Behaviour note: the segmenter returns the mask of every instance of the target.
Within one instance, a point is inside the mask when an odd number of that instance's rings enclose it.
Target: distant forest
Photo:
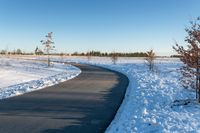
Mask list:
[[[95,51],[91,51],[89,52],[85,52],[87,53],[81,52],[75,52],[71,54],[67,53],[62,53],[64,52],[58,53],[51,53],[51,55],[64,56],[91,56],[106,57],[110,57],[114,55],[115,55],[119,57],[147,57],[147,54],[144,52],[131,52],[127,53],[121,52],[110,52],[112,53],[105,52]],[[42,50],[38,49],[37,49],[33,52],[25,52],[20,49],[17,49],[12,51],[0,50],[0,55],[7,55],[5,54],[14,55],[46,55]],[[180,56],[178,55],[171,55],[170,57],[178,58]]]
[[[115,55],[114,54],[120,57],[146,57],[147,56],[146,53],[142,52],[127,53],[115,52],[110,53],[97,51],[92,51],[85,53],[81,53],[75,52],[72,54],[70,55],[75,56],[93,56],[108,57]]]
[[[77,56],[92,56],[107,57],[113,56],[114,54],[120,57],[146,57],[146,53],[142,52],[125,53],[118,52],[114,52],[110,53],[97,51],[92,51],[88,52],[85,52],[87,53],[81,52],[82,53],[77,52],[71,53],[73,54],[63,53],[51,53],[51,55],[58,55],[62,56],[66,55]],[[25,52],[19,49],[11,51],[1,50],[0,49],[0,54],[3,55],[7,54],[16,55],[45,55],[45,53],[41,50],[37,49],[33,52],[31,53]]]

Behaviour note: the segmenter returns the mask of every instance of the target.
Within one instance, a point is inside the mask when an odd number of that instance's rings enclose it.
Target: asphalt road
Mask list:
[[[123,99],[127,87],[129,82],[127,77],[117,72],[112,71],[98,67],[86,65],[74,64],[82,70],[82,73],[77,77],[71,80],[37,91],[29,93],[19,96],[6,99],[0,101],[0,133],[99,133],[104,132],[114,117]]]

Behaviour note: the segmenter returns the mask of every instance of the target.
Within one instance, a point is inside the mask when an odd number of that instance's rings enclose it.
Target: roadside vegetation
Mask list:
[[[200,18],[196,18],[198,19],[195,21],[191,21],[190,23],[190,27],[189,27],[185,29],[188,35],[187,36],[184,41],[188,44],[187,47],[184,47],[180,45],[177,43],[176,44],[173,48],[178,54],[181,61],[183,62],[184,66],[180,68],[180,73],[181,71],[182,76],[181,80],[183,87],[187,88],[191,88],[196,89],[196,98],[200,104]]]

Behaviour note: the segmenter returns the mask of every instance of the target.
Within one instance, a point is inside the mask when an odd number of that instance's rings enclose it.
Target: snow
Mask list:
[[[93,58],[89,61],[85,58],[77,58],[73,57],[64,60],[69,61],[87,63],[108,68],[113,70],[118,71],[124,74],[128,77],[130,81],[126,94],[125,98],[115,118],[105,132],[107,133],[168,133],[174,132],[175,133],[182,133],[189,132],[193,133],[200,132],[200,108],[199,104],[195,102],[195,90],[191,89],[184,89],[181,85],[179,79],[181,75],[176,71],[183,65],[178,59],[162,58],[156,60],[156,65],[157,71],[154,73],[149,72],[147,67],[146,67],[142,58],[120,58],[117,64],[114,66],[109,58]],[[179,104],[181,105],[176,104],[176,101],[183,101],[187,99],[190,101],[187,105]]]
[[[179,80],[181,75],[177,70],[183,65],[178,59],[168,58],[160,58],[156,60],[156,65],[157,71],[153,73],[149,72],[147,66],[145,66],[143,58],[119,58],[119,59],[116,65],[113,65],[110,58],[93,57],[89,62],[86,57],[54,57],[53,60],[57,61],[74,62],[91,64],[108,68],[113,70],[118,71],[124,74],[129,78],[130,82],[126,92],[126,94],[122,104],[110,126],[107,128],[106,133],[172,133],[185,133],[189,132],[192,133],[196,133],[200,132],[200,105],[194,100],[195,96],[195,90],[191,89],[184,89],[181,84]],[[42,56],[40,59],[41,60],[45,59]]]
[[[45,62],[29,60],[21,60],[10,58],[0,58],[0,83],[1,81],[0,88],[0,99],[8,98],[11,97],[24,94],[25,93],[33,91],[57,84],[64,81],[71,79],[77,76],[81,73],[80,69],[73,66],[59,63],[54,63],[53,62],[52,67],[47,67],[47,65]]]

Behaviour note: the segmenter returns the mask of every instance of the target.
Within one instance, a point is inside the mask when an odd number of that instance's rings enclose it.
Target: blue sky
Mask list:
[[[145,51],[153,48],[160,55],[168,55],[173,52],[172,47],[174,40],[182,44],[185,36],[186,36],[184,29],[188,25],[189,21],[194,19],[200,15],[200,0],[0,0],[0,49],[4,49],[7,47],[11,50],[19,48],[26,51],[33,51],[36,46],[41,46],[40,42],[48,32],[54,32],[54,39],[57,52],[72,52],[76,51],[81,52],[85,52],[89,50],[95,50],[111,52],[113,51],[126,52]]]

